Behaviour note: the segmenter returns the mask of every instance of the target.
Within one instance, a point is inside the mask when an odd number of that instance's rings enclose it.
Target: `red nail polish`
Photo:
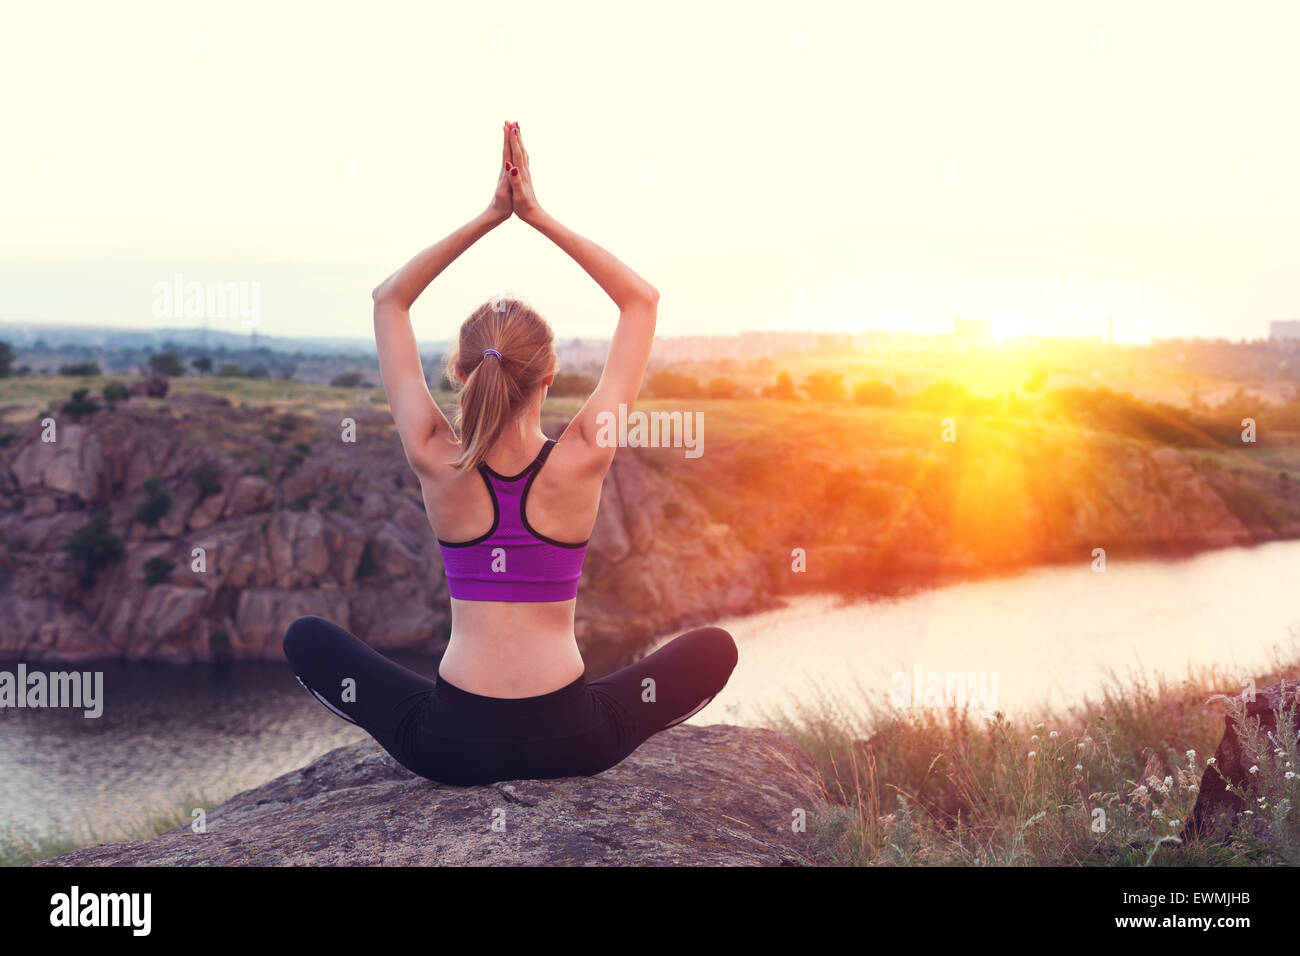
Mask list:
[[[512,168],[510,172],[511,176],[517,176],[518,172],[517,168]]]

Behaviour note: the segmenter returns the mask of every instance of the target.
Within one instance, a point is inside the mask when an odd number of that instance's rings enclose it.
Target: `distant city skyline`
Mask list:
[[[502,119],[520,120],[542,204],[564,223],[611,250],[661,290],[660,333],[798,329],[946,332],[956,315],[989,319],[991,337],[1109,334],[1122,344],[1171,337],[1265,338],[1270,324],[1300,315],[1294,224],[1300,217],[1300,140],[1285,120],[1300,73],[1291,45],[1300,28],[1300,6],[1282,2],[1253,5],[1249,16],[1200,15],[1180,3],[907,7],[823,2],[767,9],[666,3],[638,21],[634,43],[597,35],[581,25],[607,23],[602,5],[573,3],[563,17],[513,2],[475,10],[398,5],[322,19],[305,6],[235,2],[210,11],[147,3],[131,18],[88,4],[75,14],[31,4],[12,12],[0,42],[0,78],[11,91],[0,171],[0,321],[159,326],[152,289],[179,273],[195,283],[260,283],[262,332],[273,335],[368,336],[370,288],[416,253],[485,208],[497,174]],[[415,307],[417,337],[447,337],[473,307],[499,291],[523,293],[566,336],[608,336],[616,318],[612,303],[568,257],[523,222],[509,221],[451,265]]]

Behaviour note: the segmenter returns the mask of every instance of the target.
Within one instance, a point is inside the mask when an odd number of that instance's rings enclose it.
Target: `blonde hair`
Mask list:
[[[454,467],[462,471],[478,467],[504,430],[519,417],[542,382],[555,371],[558,363],[551,326],[533,308],[514,298],[491,299],[476,309],[461,326],[457,348],[447,357],[447,379],[460,394],[455,424],[460,433],[462,452]],[[488,352],[493,348],[501,357]]]

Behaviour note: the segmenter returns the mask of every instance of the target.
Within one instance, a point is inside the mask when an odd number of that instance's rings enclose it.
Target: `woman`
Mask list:
[[[463,785],[596,774],[618,763],[649,737],[702,710],[726,684],[738,657],[730,634],[715,626],[692,630],[629,667],[589,682],[574,634],[575,597],[586,545],[597,514],[602,482],[617,449],[597,441],[599,415],[635,402],[654,335],[658,292],[607,251],[563,226],[539,207],[518,125],[504,125],[503,164],[493,201],[484,213],[414,258],[374,290],[374,321],[382,378],[407,461],[419,477],[426,511],[442,552],[451,602],[452,636],[433,681],[387,660],[341,627],[317,617],[298,618],[288,627],[283,647],[300,682],[333,712],[367,730],[403,767],[435,781]],[[540,410],[557,365],[551,329],[534,310],[513,299],[484,303],[461,326],[458,347],[448,362],[449,377],[460,386],[459,438],[428,392],[408,312],[415,299],[460,253],[513,214],[555,242],[593,278],[618,306],[620,315],[600,382],[558,440],[549,440],[540,427]]]

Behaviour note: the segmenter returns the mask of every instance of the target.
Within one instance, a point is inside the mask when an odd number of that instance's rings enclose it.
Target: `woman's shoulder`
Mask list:
[[[591,478],[602,479],[611,466],[617,448],[611,445],[607,447],[596,440],[596,436],[587,436],[572,422],[557,439],[553,439],[553,446],[548,456],[545,467],[576,479]]]

